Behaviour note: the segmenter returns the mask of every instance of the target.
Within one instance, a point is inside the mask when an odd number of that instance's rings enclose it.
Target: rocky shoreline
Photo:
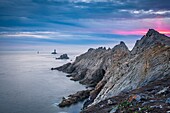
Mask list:
[[[127,46],[122,42],[111,49],[107,49],[102,47],[95,49],[90,48],[87,52],[77,57],[73,63],[68,63],[62,66],[55,68],[51,68],[51,70],[56,70],[64,72],[69,74],[68,77],[71,77],[71,80],[78,81],[82,84],[86,85],[90,87],[94,87],[94,89],[89,93],[90,97],[88,99],[84,104],[84,112],[90,110],[92,105],[95,109],[95,105],[102,109],[100,110],[110,112],[111,109],[106,107],[106,111],[104,105],[98,106],[101,102],[105,103],[110,98],[114,97],[115,99],[119,96],[129,94],[128,92],[133,91],[131,90],[139,89],[153,82],[170,76],[170,38],[150,28],[146,35],[144,35],[141,39],[137,41],[135,45],[131,51],[129,51]],[[111,104],[118,104],[109,100],[109,106],[115,107]],[[96,108],[93,112],[88,113],[100,113]],[[132,104],[126,102],[121,104],[130,104]],[[67,103],[66,99],[62,100]],[[139,97],[137,94],[135,97]]]
[[[84,91],[79,91],[74,94],[69,95],[66,99],[64,96],[61,102],[60,102],[58,106],[61,107],[66,107],[76,103],[82,101],[86,99],[90,96],[90,91],[92,90],[82,90]]]

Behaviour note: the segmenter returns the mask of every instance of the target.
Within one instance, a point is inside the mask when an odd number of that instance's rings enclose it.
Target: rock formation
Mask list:
[[[91,91],[89,100],[85,103],[85,107],[89,107],[95,105],[104,100],[114,96],[118,95],[123,92],[126,93],[134,89],[144,86],[153,81],[161,79],[165,77],[170,76],[170,38],[150,28],[146,35],[141,38],[142,39],[137,41],[132,51],[129,51],[127,47],[124,42],[121,42],[112,49],[108,49],[100,47],[97,49],[90,49],[85,53],[76,58],[75,62],[66,64],[62,66],[57,68],[53,68],[70,74],[72,80],[80,81],[80,83],[95,87],[93,91]]]
[[[90,93],[91,90],[84,90],[82,91],[78,91],[77,93],[69,95],[68,98],[63,97],[63,101],[62,99],[61,104],[60,102],[58,106],[60,107],[64,107],[69,106],[76,103],[80,101],[82,101],[89,97]]]
[[[164,35],[160,34],[156,31],[152,29],[150,29],[146,35],[142,37],[142,39],[138,41],[137,42],[131,52],[131,55],[124,61],[121,60],[121,65],[117,66],[115,67],[117,68],[110,68],[109,73],[109,74],[104,77],[102,81],[103,81],[107,80],[107,82],[93,102],[93,104],[95,104],[107,98],[112,96],[117,95],[121,92],[126,92],[136,88],[138,88],[147,84],[152,81],[162,78],[166,76],[170,73],[170,38]]]
[[[69,59],[68,55],[66,54],[62,54],[62,56],[61,54],[59,58],[55,58],[58,59]]]
[[[84,54],[83,54],[76,58],[75,62],[71,64],[71,63],[66,64],[60,67],[56,68],[57,70],[65,72],[70,74],[72,78],[70,79],[77,81],[78,81],[79,79],[80,83],[85,84],[91,86],[95,86],[103,77],[109,68],[114,64],[118,64],[119,59],[123,59],[130,54],[130,52],[124,42],[121,42],[121,43],[110,50],[111,49],[106,50],[106,48],[98,47],[100,48],[94,49],[90,49]]]
[[[57,54],[56,49],[54,49],[54,51],[50,54]]]

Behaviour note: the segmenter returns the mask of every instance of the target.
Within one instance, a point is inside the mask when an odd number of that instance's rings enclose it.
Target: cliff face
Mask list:
[[[74,63],[69,63],[54,69],[68,73],[69,73],[72,78],[70,79],[77,81],[78,81],[79,79],[80,83],[85,84],[91,86],[95,86],[103,77],[108,71],[111,66],[115,63],[118,63],[119,60],[123,59],[127,56],[128,56],[130,52],[124,42],[121,42],[120,44],[111,49],[108,49],[100,47],[97,49],[89,49],[88,52],[77,57]]]
[[[147,34],[140,40],[136,43],[135,47],[132,49],[131,54],[129,58],[128,57],[124,63],[124,61],[118,66],[109,70],[109,76],[108,74],[106,78],[110,77],[107,79],[107,83],[104,86],[98,95],[95,99],[93,103],[94,104],[98,103],[100,101],[112,96],[118,95],[121,91],[125,92],[138,88],[147,84],[152,81],[163,78],[163,77],[167,76],[170,72],[170,38],[160,34],[156,31],[152,30],[149,30]],[[105,77],[102,79],[105,80]]]
[[[165,77],[170,75],[170,38],[152,29],[150,29],[146,35],[142,37],[142,39],[137,41],[132,51],[129,51],[126,45],[122,42],[118,45],[111,49],[106,50],[105,48],[90,49],[84,54],[76,58],[75,62],[71,64],[71,63],[65,65],[54,69],[69,73],[73,80],[79,80],[83,84],[87,84],[95,87],[95,89],[91,92],[89,100],[85,104],[85,106],[90,106],[98,103],[101,101],[113,96],[115,96],[123,92],[127,92],[134,89],[139,88],[151,82]]]

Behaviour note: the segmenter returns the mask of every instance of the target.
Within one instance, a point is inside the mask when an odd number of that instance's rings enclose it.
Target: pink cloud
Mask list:
[[[115,30],[111,32],[115,34],[126,35],[142,35],[146,34],[147,30],[129,30],[131,31],[127,30]]]
[[[147,33],[148,29],[141,29],[137,30],[113,30],[112,32],[113,34],[126,35],[145,35]],[[168,29],[154,29],[156,30],[160,33],[170,36],[170,30]]]

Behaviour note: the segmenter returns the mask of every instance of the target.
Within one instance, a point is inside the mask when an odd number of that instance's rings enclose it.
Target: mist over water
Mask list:
[[[48,52],[40,52],[40,54],[37,54],[36,51],[0,51],[0,113],[62,113],[78,113],[82,106],[82,102],[69,107],[61,109],[57,105],[61,100],[63,96],[68,96],[68,95],[77,91],[85,89],[85,87],[77,82],[72,81],[67,78],[65,73],[57,71],[51,71],[50,68],[59,66],[66,63],[75,58],[75,54],[73,53],[68,54],[71,59],[67,60],[54,60],[61,54],[53,55]]]

